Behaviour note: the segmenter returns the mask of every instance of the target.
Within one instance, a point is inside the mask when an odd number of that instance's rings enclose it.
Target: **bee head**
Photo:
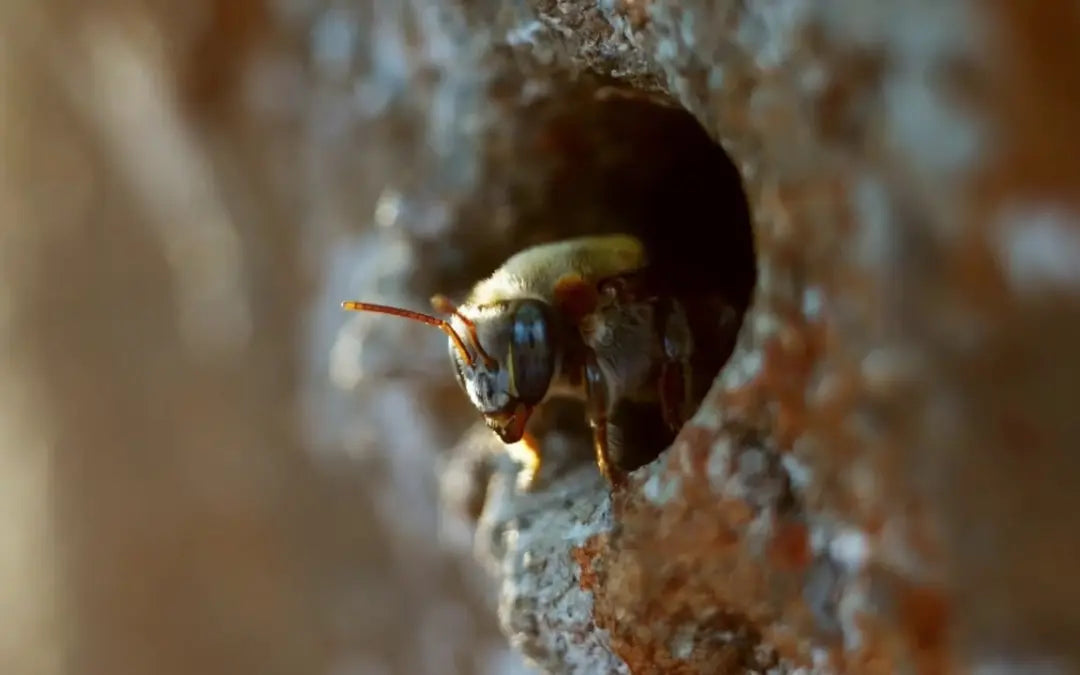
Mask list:
[[[450,313],[449,324],[458,338],[450,337],[449,352],[457,381],[476,409],[483,415],[488,426],[506,443],[515,443],[523,437],[526,424],[534,408],[545,398],[556,370],[558,357],[553,330],[553,314],[548,303],[534,299],[521,299],[480,307],[468,307],[467,316],[438,295],[433,301],[436,309]]]
[[[352,301],[342,303],[343,309],[388,314],[422,322],[439,328],[449,337],[449,353],[457,381],[473,405],[484,417],[486,423],[505,444],[521,441],[532,410],[545,398],[556,370],[558,357],[554,337],[553,313],[547,303],[534,299],[521,299],[467,309],[468,316],[443,296],[434,296],[432,303],[437,312],[450,315],[446,320],[433,316],[395,307]]]

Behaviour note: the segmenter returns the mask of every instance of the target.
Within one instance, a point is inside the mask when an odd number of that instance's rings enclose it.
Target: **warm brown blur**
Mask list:
[[[329,396],[324,358],[344,317],[324,313],[312,345],[307,320],[335,229],[310,209],[319,199],[309,164],[319,164],[317,97],[307,66],[307,33],[318,8],[300,3],[288,22],[260,0],[198,0],[182,3],[58,1],[0,3],[0,341],[0,672],[18,674],[411,673],[484,672],[502,648],[491,619],[453,560],[436,554],[434,505],[420,503],[419,532],[397,532],[369,486],[380,478],[367,463],[340,458],[320,464],[304,431],[303,394]],[[339,218],[363,229],[371,207],[359,182],[356,208]],[[417,478],[433,484],[433,470],[420,464]]]

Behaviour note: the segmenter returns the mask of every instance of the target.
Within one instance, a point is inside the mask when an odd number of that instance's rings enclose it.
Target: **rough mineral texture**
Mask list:
[[[537,3],[536,45],[552,34],[576,62],[648,88],[653,81],[699,118],[741,165],[755,214],[760,266],[759,290],[736,353],[703,407],[663,458],[636,473],[632,487],[614,496],[572,473],[523,496],[495,480],[480,518],[479,545],[501,581],[503,628],[523,651],[551,672],[605,672],[624,667],[633,673],[810,672],[965,672],[971,669],[1064,672],[1080,667],[1078,583],[1056,571],[1080,554],[1080,519],[1071,487],[1080,476],[1076,452],[1078,363],[1072,351],[1080,329],[1080,238],[1075,219],[1074,133],[1066,119],[1077,110],[1075,76],[1057,64],[1075,56],[1076,15],[1068,9],[1004,3],[715,2]],[[725,227],[720,205],[699,227]]]
[[[922,0],[193,0],[185,2],[40,0],[0,3],[0,649],[1,673],[330,673],[334,675],[496,673],[1067,673],[1080,671],[1080,492],[1080,226],[1080,114],[1080,10],[1071,2]],[[529,491],[518,485],[518,466],[482,427],[455,386],[439,331],[384,317],[341,315],[339,301],[352,297],[421,309],[434,291],[456,296],[525,244],[627,225],[628,214],[681,184],[670,163],[708,140],[680,134],[691,115],[740,168],[754,217],[759,282],[733,357],[677,441],[614,495],[593,468],[580,408],[558,409],[543,424],[544,467]],[[719,188],[652,214],[690,247],[731,223]]]

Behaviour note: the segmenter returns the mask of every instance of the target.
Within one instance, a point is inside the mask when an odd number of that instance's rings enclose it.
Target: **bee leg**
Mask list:
[[[677,432],[686,422],[685,402],[687,398],[688,383],[687,372],[689,367],[680,362],[672,361],[666,361],[661,365],[659,394],[662,414],[665,422],[670,429]]]
[[[691,388],[691,379],[692,373],[689,362],[693,347],[692,334],[684,311],[680,303],[670,298],[665,298],[657,303],[654,316],[662,341],[664,356],[660,369],[658,388],[663,416],[665,421],[672,430],[677,432],[688,418],[688,405],[692,397]]]
[[[625,483],[625,473],[612,461],[608,425],[608,413],[610,405],[607,383],[594,354],[590,353],[587,358],[585,367],[586,405],[587,413],[592,432],[597,465],[605,479],[614,487],[622,487]]]
[[[507,453],[522,466],[517,476],[517,484],[519,489],[523,491],[529,491],[534,487],[537,475],[539,471],[541,458],[540,453],[540,444],[532,434],[526,432],[519,442],[507,446]]]

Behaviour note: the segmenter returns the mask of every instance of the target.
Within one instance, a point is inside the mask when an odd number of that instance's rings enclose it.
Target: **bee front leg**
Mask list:
[[[691,375],[690,358],[693,348],[693,339],[684,309],[679,302],[670,298],[665,298],[656,304],[655,312],[656,328],[661,338],[664,356],[660,368],[658,387],[662,413],[665,421],[671,430],[677,432],[688,418],[688,405],[691,399]]]
[[[661,343],[663,352],[657,384],[664,421],[672,431],[678,431],[688,418],[687,406],[691,398],[691,375],[690,358],[693,348],[692,335],[683,306],[670,296],[658,292],[658,282],[649,267],[602,279],[597,288],[601,295],[618,304],[647,303],[653,306],[654,329]]]
[[[625,473],[613,462],[608,431],[610,402],[611,398],[609,394],[607,381],[597,361],[595,354],[590,352],[586,360],[584,377],[586,388],[586,408],[589,421],[593,434],[593,440],[597,464],[604,478],[614,487],[622,487],[626,480]]]

